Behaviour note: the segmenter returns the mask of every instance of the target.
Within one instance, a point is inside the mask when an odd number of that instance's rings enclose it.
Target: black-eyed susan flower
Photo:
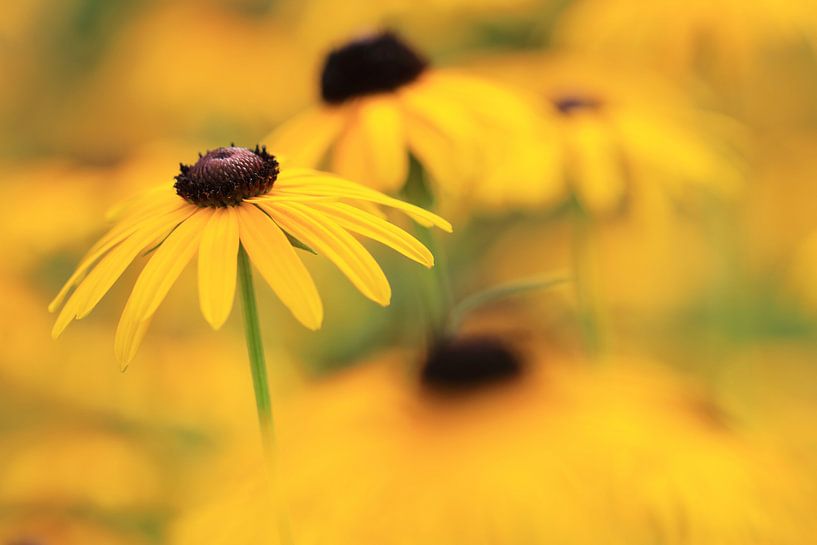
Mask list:
[[[443,189],[458,194],[467,194],[470,182],[499,158],[507,165],[514,165],[514,155],[536,122],[528,103],[516,92],[487,80],[453,70],[431,67],[428,60],[393,33],[383,32],[351,41],[328,53],[320,77],[320,102],[282,125],[268,137],[270,146],[297,163],[312,166],[327,164],[332,171],[383,191],[392,192],[401,188],[408,178],[410,156],[414,157]]]
[[[244,251],[283,303],[302,324],[311,329],[320,328],[324,310],[314,283],[291,242],[293,238],[331,260],[365,296],[384,306],[390,302],[390,286],[380,267],[353,234],[379,241],[429,268],[433,263],[433,255],[413,237],[357,203],[366,203],[399,209],[421,223],[451,230],[450,224],[435,215],[344,179],[309,169],[280,167],[278,161],[263,148],[225,147],[206,152],[194,165],[182,165],[174,187],[158,187],[127,203],[115,212],[119,221],[87,254],[50,306],[52,312],[62,306],[52,331],[55,337],[61,334],[71,321],[87,316],[122,273],[141,253],[150,252],[150,259],[138,278],[121,317],[115,340],[116,357],[124,364],[132,359],[154,313],[186,265],[198,254],[199,299],[202,313],[212,328],[221,327],[231,311],[236,287],[237,260]]]
[[[741,170],[735,147],[740,141],[740,131],[735,122],[726,117],[697,107],[659,77],[621,65],[602,64],[585,58],[568,55],[546,56],[522,53],[483,60],[478,69],[489,75],[524,86],[537,97],[542,108],[537,148],[550,150],[552,160],[540,162],[518,175],[513,183],[496,183],[489,178],[471,188],[478,201],[493,207],[537,207],[561,202],[571,194],[591,214],[610,214],[627,203],[662,208],[662,201],[689,202],[706,193],[732,195],[741,185]]]
[[[668,229],[675,207],[700,205],[705,199],[731,197],[740,189],[743,178],[737,147],[740,142],[741,129],[728,117],[701,109],[657,76],[616,64],[604,64],[570,55],[512,54],[481,60],[479,69],[492,76],[527,87],[541,105],[538,149],[550,150],[552,159],[527,168],[507,184],[487,177],[472,184],[471,198],[492,209],[533,209],[569,205],[573,221],[572,252],[577,300],[588,349],[596,353],[605,346],[606,312],[601,286],[611,277],[600,265],[599,239],[595,227],[597,219],[623,215],[644,225],[650,246],[666,248]]]
[[[711,395],[671,370],[653,362],[614,359],[607,366],[593,368],[559,355],[539,340],[528,341],[488,328],[447,339],[423,354],[395,352],[382,354],[315,387],[285,409],[283,419],[293,419],[286,456],[298,461],[287,475],[293,530],[299,541],[309,543],[381,543],[385,545],[416,543],[479,544],[560,543],[572,545],[671,543],[741,545],[748,542],[797,544],[815,527],[809,511],[813,495],[801,482],[811,471],[792,465],[786,454],[760,434],[748,433]],[[182,518],[172,531],[174,545],[200,545],[260,543],[265,515],[255,504],[252,484],[240,480],[229,494],[218,488],[211,505]],[[344,491],[342,498],[320,492],[327,489]],[[406,366],[419,362],[417,373],[407,375]]]

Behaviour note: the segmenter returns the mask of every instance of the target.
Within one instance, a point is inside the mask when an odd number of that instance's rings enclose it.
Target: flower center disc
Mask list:
[[[553,104],[560,113],[564,115],[569,115],[581,111],[598,111],[602,106],[602,101],[596,97],[579,94],[568,94],[557,97],[552,100]]]
[[[256,146],[255,150],[232,146],[218,148],[200,156],[197,162],[192,165],[180,164],[180,172],[176,177],[175,187],[177,194],[192,204],[202,207],[222,207],[238,205],[245,199],[267,193],[272,187],[279,172],[278,160],[267,152],[265,147]]]
[[[338,104],[352,98],[382,92],[392,91],[415,80],[427,68],[428,62],[392,33],[386,32],[353,41],[331,52],[326,58],[321,77],[321,92],[323,100],[329,104]]]
[[[519,357],[500,340],[488,337],[475,337],[471,338],[443,341],[435,346],[428,355],[423,368],[421,377],[423,385],[431,389],[441,391],[461,391],[514,378],[522,373],[523,365]]]

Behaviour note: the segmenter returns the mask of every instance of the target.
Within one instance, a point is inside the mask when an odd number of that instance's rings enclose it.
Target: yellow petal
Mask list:
[[[346,203],[332,203],[330,204],[315,204],[311,207],[331,219],[344,228],[382,243],[409,258],[428,267],[434,266],[434,257],[428,249],[415,238],[406,232],[382,218],[356,208]]]
[[[110,220],[140,214],[156,208],[174,204],[179,204],[185,202],[182,198],[178,196],[174,190],[166,184],[162,184],[141,192],[134,196],[110,208],[106,213],[106,218]]]
[[[402,114],[395,106],[390,98],[379,96],[362,99],[356,104],[347,127],[340,136],[333,152],[332,170],[345,177],[386,192],[394,192],[405,183],[408,172],[408,158]]]
[[[473,179],[478,172],[480,127],[475,124],[473,118],[467,114],[458,102],[436,94],[426,81],[417,84],[405,87],[399,94],[399,103],[405,117],[405,129],[408,146],[423,166],[440,185],[445,190],[448,183],[461,188],[466,181]]]
[[[74,318],[81,318],[89,314],[99,301],[137,256],[142,251],[176,226],[186,220],[195,208],[180,209],[160,217],[148,219],[135,232],[106,254],[79,285],[61,311],[52,330],[52,336],[58,337]]]
[[[429,226],[435,226],[447,232],[452,232],[451,224],[437,215],[416,206],[385,195],[369,188],[329,174],[317,171],[300,170],[296,173],[289,174],[276,182],[280,191],[287,194],[300,195],[332,196],[343,199],[368,201],[400,210],[419,223]]]
[[[200,306],[203,316],[214,329],[221,327],[229,315],[233,305],[236,283],[237,255],[239,244],[239,232],[237,215],[232,207],[214,210],[210,219],[202,234],[198,257],[198,281]]]
[[[115,339],[115,354],[122,364],[128,363],[135,353],[147,327],[145,323],[151,318],[182,271],[192,258],[198,247],[204,229],[210,216],[207,210],[199,209],[173,231],[154,253],[140,274],[121,316]]]
[[[298,115],[281,125],[264,140],[274,152],[283,156],[294,164],[309,166],[320,166],[330,146],[340,133],[347,120],[348,109],[344,107],[333,107],[317,106]]]
[[[323,310],[320,298],[311,276],[280,227],[263,212],[254,205],[243,205],[237,208],[239,223],[240,240],[252,262],[282,302],[304,326],[313,330],[320,329],[323,317]]]
[[[134,321],[126,329],[121,327],[117,331],[114,344],[115,354],[122,370],[124,371],[135,356],[138,349],[149,327],[152,318],[147,319],[139,322]],[[130,300],[126,305],[123,314],[129,311]]]
[[[334,263],[365,296],[384,306],[388,305],[391,295],[391,291],[388,281],[376,261],[356,239],[338,225],[303,205],[294,203],[260,204],[262,208],[267,211],[284,230],[311,247]]]
[[[623,166],[617,150],[607,131],[595,119],[574,119],[569,133],[571,172],[577,186],[576,190],[582,203],[592,211],[599,213],[608,212],[619,204],[624,195],[626,187],[623,177]]]
[[[462,153],[457,145],[444,135],[424,121],[416,119],[408,119],[406,126],[407,139],[409,148],[433,181],[437,183],[440,193],[457,195],[462,193],[471,181],[475,179],[473,164],[469,158],[470,154]]]
[[[307,195],[289,194],[278,190],[274,187],[271,191],[265,194],[249,198],[244,201],[252,203],[264,201],[281,202],[329,202],[338,200],[338,197],[328,196],[319,196]]]
[[[498,85],[489,80],[450,70],[438,70],[427,75],[428,84],[435,94],[439,94],[462,105],[469,115],[486,129],[524,131],[533,128],[537,123],[537,112],[534,102],[528,97],[508,87]]]
[[[119,243],[129,237],[155,217],[163,217],[168,214],[172,214],[182,209],[187,208],[190,214],[195,209],[187,203],[177,201],[170,203],[165,202],[160,206],[149,212],[129,216],[121,220],[98,241],[90,249],[81,260],[78,266],[55,297],[49,304],[48,308],[49,312],[54,312],[62,303],[68,293],[94,264],[104,255]]]

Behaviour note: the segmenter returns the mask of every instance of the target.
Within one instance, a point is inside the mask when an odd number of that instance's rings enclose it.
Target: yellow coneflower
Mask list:
[[[248,149],[232,146],[208,151],[193,165],[182,164],[173,191],[166,187],[155,188],[118,209],[119,221],[89,252],[49,307],[55,311],[73,289],[54,324],[53,335],[58,336],[73,319],[85,317],[138,255],[146,250],[153,254],[138,278],[121,317],[115,340],[115,353],[124,366],[133,358],[151,319],[171,287],[193,256],[198,253],[199,300],[203,315],[213,328],[221,327],[231,311],[238,275],[245,320],[246,339],[260,427],[270,475],[274,474],[273,427],[268,379],[253,286],[250,259],[284,304],[302,324],[311,329],[320,328],[324,310],[312,278],[292,246],[303,245],[329,258],[365,296],[384,306],[390,302],[390,285],[378,264],[352,233],[376,240],[430,268],[434,256],[420,242],[381,217],[360,207],[381,205],[401,210],[418,222],[451,231],[450,224],[438,216],[349,181],[311,169],[281,168],[277,160],[263,148]],[[278,528],[282,543],[289,542],[286,518],[281,513]],[[276,498],[274,476],[269,480],[271,497]]]
[[[542,108],[538,148],[551,150],[554,160],[532,165],[514,178],[513,183],[500,183],[489,176],[472,185],[470,198],[499,211],[569,204],[575,231],[572,239],[577,298],[588,347],[595,352],[604,346],[605,311],[600,287],[602,280],[596,231],[597,219],[625,215],[648,226],[645,232],[664,248],[673,207],[694,205],[711,196],[726,197],[734,195],[742,184],[742,171],[734,145],[740,141],[740,129],[729,118],[697,108],[659,77],[632,70],[628,65],[606,65],[574,55],[510,54],[480,61],[477,69],[489,75],[524,86],[537,97]]]
[[[737,545],[748,543],[806,543],[814,525],[809,508],[814,497],[799,482],[811,472],[794,468],[788,457],[764,437],[746,432],[740,422],[733,421],[713,397],[670,370],[656,363],[614,359],[607,366],[591,368],[557,355],[538,341],[525,345],[517,339],[483,330],[443,341],[422,358],[419,376],[404,372],[415,356],[397,353],[380,356],[308,391],[283,417],[293,422],[286,455],[298,462],[287,475],[290,512],[296,537],[302,543],[373,543],[393,545],[416,543],[481,544],[560,543],[574,545],[671,543]],[[213,506],[180,519],[173,532],[175,545],[200,545],[268,543],[261,537],[266,513],[254,507],[251,484],[233,494],[217,493]],[[320,491],[343,490],[342,497]]]
[[[119,222],[91,249],[50,306],[51,311],[58,309],[73,288],[55,323],[52,335],[59,336],[73,319],[87,316],[133,260],[147,249],[153,254],[137,281],[120,320],[115,345],[117,358],[124,364],[132,360],[150,320],[179,274],[198,251],[199,298],[202,314],[214,329],[221,327],[231,311],[236,283],[237,258],[244,250],[277,295],[301,323],[312,330],[320,327],[323,316],[322,304],[315,285],[287,236],[294,238],[330,259],[366,297],[386,306],[390,299],[390,285],[377,263],[351,232],[374,239],[426,266],[433,265],[433,255],[414,238],[383,219],[354,205],[353,201],[364,201],[398,209],[419,221],[450,230],[450,225],[436,215],[331,175],[307,169],[283,167],[263,148],[250,149],[227,147],[207,152],[193,165],[182,165],[173,190],[165,187],[153,189],[118,209]]]
[[[580,56],[560,55],[515,54],[481,61],[478,69],[489,75],[524,86],[540,99],[542,117],[538,148],[551,150],[554,160],[542,163],[517,176],[514,184],[495,183],[489,179],[474,186],[475,199],[493,207],[536,207],[560,201],[571,194],[592,214],[612,213],[628,201],[652,205],[660,195],[681,201],[690,200],[705,191],[727,195],[739,187],[741,176],[733,147],[740,132],[728,118],[697,108],[659,77],[635,71],[625,65],[604,65]]]
[[[384,32],[352,41],[334,50],[326,58],[320,78],[321,102],[285,123],[269,136],[270,146],[297,163],[312,166],[329,165],[332,171],[380,190],[390,192],[400,189],[408,178],[410,155],[415,157],[429,174],[447,190],[463,193],[476,174],[483,170],[486,162],[501,156],[504,164],[511,165],[514,147],[509,142],[529,133],[535,122],[528,102],[515,92],[484,79],[449,69],[430,68],[429,62],[392,32]]]

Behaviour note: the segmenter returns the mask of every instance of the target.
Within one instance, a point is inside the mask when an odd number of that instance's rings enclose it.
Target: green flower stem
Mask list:
[[[280,494],[277,476],[277,461],[274,425],[265,359],[250,262],[245,249],[240,245],[238,255],[238,273],[244,318],[246,339],[256,402],[258,418],[266,462],[268,486],[273,509],[277,511],[279,542],[283,545],[291,545],[292,539],[288,521]]]
[[[435,259],[435,263],[431,271],[431,278],[426,281],[427,304],[426,305],[430,324],[435,334],[441,335],[445,327],[448,314],[453,306],[453,295],[450,280],[450,276],[446,254],[439,241],[437,234],[430,228],[418,226],[416,231],[417,237],[431,252]]]
[[[578,308],[583,345],[589,357],[596,359],[603,355],[605,343],[601,325],[602,321],[602,315],[598,290],[598,256],[596,235],[593,220],[582,207],[578,201],[573,202],[573,261]]]
[[[432,228],[418,225],[415,231],[417,239],[430,250],[435,259],[435,264],[432,270],[431,279],[424,275],[421,285],[424,296],[424,306],[431,332],[434,337],[443,336],[448,315],[453,306],[454,301],[446,252],[439,240],[437,232]],[[409,175],[403,191],[403,196],[408,202],[429,210],[436,211],[436,200],[428,181],[425,169],[413,156],[410,161]],[[432,342],[437,340],[433,337]]]

